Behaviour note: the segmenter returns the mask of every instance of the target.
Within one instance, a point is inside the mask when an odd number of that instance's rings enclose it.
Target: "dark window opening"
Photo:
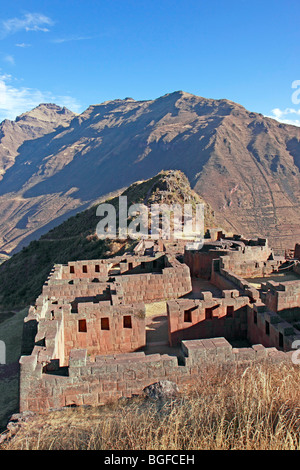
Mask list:
[[[253,313],[253,318],[254,324],[257,324],[257,313],[255,310]]]
[[[268,321],[266,321],[265,324],[265,331],[266,335],[269,335],[270,333],[270,325]]]
[[[234,306],[227,306],[227,311],[226,313],[227,317],[233,317],[234,311]]]
[[[283,334],[279,332],[279,347],[282,348],[284,347],[284,338]]]
[[[214,272],[220,272],[220,260],[216,259],[218,260],[213,260],[213,268]]]
[[[124,316],[123,319],[123,327],[126,328],[132,328],[132,325],[131,316]]]
[[[99,265],[95,265],[95,272],[98,273],[100,272],[100,266]]]
[[[131,270],[133,269],[133,264],[130,262],[128,265],[128,269]]]
[[[87,266],[85,265],[82,266],[82,271],[83,273],[87,273]]]
[[[75,273],[75,267],[74,266],[70,266],[70,273],[73,274]]]
[[[192,321],[192,311],[191,309],[189,310],[185,310],[184,313],[184,322],[188,322],[191,323]]]
[[[105,317],[106,318],[101,318],[101,330],[108,330],[110,329],[109,324],[109,318]]]
[[[221,239],[223,234],[222,231],[218,231],[217,234],[217,240],[220,240]]]
[[[79,325],[79,332],[87,332],[87,327],[86,320],[85,319],[79,320],[78,324],[79,323],[78,327]]]
[[[213,308],[206,308],[205,311],[205,317],[206,321],[208,319],[212,319],[213,313]]]

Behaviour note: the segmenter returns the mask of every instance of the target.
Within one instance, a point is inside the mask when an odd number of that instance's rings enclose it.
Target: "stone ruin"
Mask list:
[[[70,262],[66,265],[55,265],[43,287],[41,294],[30,308],[24,323],[22,354],[20,361],[20,411],[44,412],[62,407],[85,405],[101,405],[120,398],[141,394],[146,387],[161,380],[173,381],[181,391],[196,383],[200,372],[215,364],[228,367],[248,364],[252,361],[291,361],[294,341],[300,340],[300,260],[295,258],[276,257],[265,239],[247,240],[239,236],[228,237],[220,230],[212,230],[201,250],[193,250],[184,242],[161,241],[157,242],[141,241],[132,253],[108,259]],[[165,302],[165,315],[148,317],[147,307]],[[157,331],[164,331],[164,337],[155,342],[149,325],[157,319]],[[285,273],[293,280],[284,279]]]

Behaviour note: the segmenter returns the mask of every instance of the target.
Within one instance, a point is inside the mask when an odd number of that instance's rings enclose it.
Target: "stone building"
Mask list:
[[[239,236],[227,237],[218,229],[205,243],[201,250],[190,250],[182,243],[162,241],[155,245],[141,242],[133,253],[128,253],[121,257],[105,259],[70,262],[66,265],[55,265],[39,296],[24,321],[23,354],[20,360],[20,409],[41,412],[66,406],[103,404],[116,399],[142,393],[143,388],[161,379],[173,380],[182,389],[197,382],[198,372],[212,364],[244,364],[250,361],[290,361],[294,342],[300,338],[300,263],[298,259],[288,260],[274,256],[265,239],[246,240]],[[165,305],[165,311],[160,315],[148,315],[149,306],[154,306],[158,303]],[[152,341],[156,334],[158,341]]]

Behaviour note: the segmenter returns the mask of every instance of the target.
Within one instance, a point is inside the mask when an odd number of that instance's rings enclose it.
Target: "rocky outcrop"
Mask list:
[[[177,384],[168,380],[162,380],[158,382],[157,382],[146,387],[143,391],[146,396],[150,398],[157,399],[165,399],[175,397],[179,395],[179,390]]]

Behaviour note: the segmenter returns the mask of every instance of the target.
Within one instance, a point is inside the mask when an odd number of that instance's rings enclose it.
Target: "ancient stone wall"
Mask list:
[[[184,263],[190,268],[190,272],[192,277],[197,277],[205,279],[210,279],[212,270],[212,262],[214,259],[218,259],[222,256],[226,255],[228,252],[224,250],[215,250],[203,251],[205,252],[200,251],[186,250],[184,254]]]
[[[149,274],[123,275],[120,279],[115,281],[116,295],[121,298],[123,303],[143,302],[147,303],[159,300],[165,300],[184,295],[192,291],[192,286],[189,270],[187,266],[179,263],[171,267],[167,267],[162,270],[162,274]]]
[[[252,343],[259,343],[267,347],[276,347],[278,350],[289,351],[293,348],[293,342],[300,339],[300,331],[294,328],[292,324],[283,319],[280,315],[273,311],[270,311],[264,303],[260,302],[257,302],[250,307],[248,307],[247,316],[247,334],[248,340]]]
[[[212,264],[213,260],[222,259],[222,267],[227,270],[233,272],[237,275],[245,277],[263,276],[273,271],[273,267],[278,265],[280,261],[269,260],[270,255],[272,255],[272,250],[269,248],[267,240],[263,239],[253,240],[245,240],[238,237],[232,240],[226,239],[215,243],[206,242],[201,250],[185,250],[184,257],[184,262],[189,266],[192,277],[200,277],[209,280],[212,273]]]
[[[70,352],[68,375],[60,375],[64,372],[58,368],[43,374],[43,365],[40,361],[37,350],[30,356],[23,356],[20,361],[21,371],[21,380],[20,411],[29,410],[40,413],[66,406],[79,405],[101,405],[118,399],[122,397],[130,397],[135,394],[141,394],[145,387],[160,380],[170,380],[175,382],[182,392],[190,386],[198,383],[199,372],[216,365],[231,366],[246,365],[253,361],[267,361],[278,362],[291,360],[290,353],[279,352],[274,348],[265,348],[259,344],[251,348],[235,349],[223,338],[213,338],[211,339],[183,341],[182,345],[183,355],[183,365],[179,365],[176,356],[155,354],[147,356],[143,353],[134,353],[112,356],[97,356],[94,362],[90,359],[85,349],[78,349]]]
[[[230,253],[230,256],[224,256],[221,258],[222,262],[222,268],[228,271],[234,272],[235,276],[241,276],[246,279],[249,278],[262,277],[271,274],[276,268],[280,266],[282,260],[256,259],[256,255],[264,255],[265,251],[260,252],[256,250],[250,250],[250,247],[247,247],[248,249],[247,253],[234,252]]]
[[[221,268],[223,259],[222,257],[220,260],[213,263],[213,269],[211,279],[211,283],[213,284],[221,290],[230,290],[235,289],[243,295],[247,295],[254,300],[258,300],[260,296],[259,291],[241,276],[235,274],[235,272],[229,270],[222,267]]]
[[[293,267],[293,272],[295,272],[295,273],[300,275],[300,262],[297,262]]]
[[[88,299],[92,300],[97,297],[103,300],[108,300],[110,297],[110,285],[106,281],[98,282],[94,282],[89,279],[75,279],[74,281],[70,281],[62,280],[44,286],[42,292],[42,296],[53,300],[58,299],[64,299],[68,301],[72,301],[76,299]]]
[[[93,296],[99,301],[109,300],[114,304],[130,304],[134,302],[150,302],[156,300],[165,300],[186,294],[192,290],[189,268],[177,260],[175,256],[165,255],[156,257],[127,257],[126,261],[122,258],[113,264],[111,261],[101,264],[102,260],[73,262],[61,267],[56,266],[43,287],[42,296],[52,299],[64,299],[71,302],[93,301]],[[108,278],[110,271],[114,270],[117,265],[121,275],[112,275]],[[95,274],[95,266],[100,266],[99,273]],[[70,273],[70,266],[74,267],[74,272]],[[85,266],[86,273],[81,272]],[[102,275],[106,269],[106,277]]]
[[[47,347],[42,351],[45,357],[59,359],[61,366],[67,366],[70,350],[77,347],[87,349],[89,356],[93,357],[97,354],[118,353],[133,351],[144,346],[146,342],[145,323],[145,305],[137,303],[133,305],[119,305],[113,306],[109,301],[78,303],[76,311],[72,311],[72,305],[64,300],[60,300],[53,303],[45,298],[37,300],[40,305],[30,308],[28,315],[25,319],[25,325],[34,322],[34,327],[30,339],[31,349],[29,345],[29,338],[27,338],[25,354],[30,354],[35,344]]]
[[[247,307],[249,300],[248,296],[240,297],[237,290],[222,291],[223,298],[213,298],[212,292],[202,292],[202,300],[180,299],[167,302],[169,339],[170,345],[174,346],[179,344],[183,340],[223,336],[229,340],[246,338],[247,326]]]
[[[294,258],[298,260],[300,260],[300,244],[297,243],[295,246],[294,254]]]
[[[264,293],[262,297],[264,302],[270,310],[277,312],[282,312],[286,310],[290,310],[295,309],[300,307],[300,282],[296,280],[294,281],[289,281],[281,282],[269,281],[263,284]]]
[[[101,354],[120,353],[125,353],[136,350],[146,345],[145,318],[145,304],[125,305],[113,306],[108,302],[93,303],[89,302],[78,304],[78,313],[71,313],[71,311],[64,315],[64,334],[65,356],[67,362],[71,349],[78,348],[85,348],[91,358]]]
[[[215,260],[212,253],[200,258],[193,250],[189,259],[190,267],[179,262],[178,249],[156,256],[127,256],[104,260],[72,262],[65,266],[55,264],[34,306],[30,307],[25,323],[26,341],[24,345],[24,355],[20,360],[20,411],[30,410],[40,412],[71,405],[96,405],[120,398],[142,393],[143,388],[161,379],[173,380],[182,389],[197,382],[200,371],[213,365],[229,366],[259,360],[281,361],[290,360],[293,342],[300,339],[299,330],[292,323],[300,319],[300,281],[291,281],[284,283],[265,282],[261,293],[245,279],[272,272],[281,261],[269,259],[270,252],[266,240],[246,241],[235,237],[233,250]],[[167,299],[169,337],[170,345],[178,347],[181,343],[182,351],[180,357],[156,354],[146,355],[142,352],[133,352],[145,346],[145,303]],[[192,291],[190,271],[195,275],[207,276],[209,266],[213,268],[210,281],[222,291],[222,297],[214,298],[211,292],[200,292],[200,299],[181,298]],[[234,349],[223,336],[230,340],[247,338],[254,347]],[[300,264],[293,267],[296,273]]]
[[[108,259],[76,261],[70,262],[61,268],[61,279],[71,280],[82,279],[107,278],[109,274],[121,274],[128,273],[133,274],[157,271],[162,269],[167,261],[164,255],[159,253],[154,256],[143,256],[125,255]]]

